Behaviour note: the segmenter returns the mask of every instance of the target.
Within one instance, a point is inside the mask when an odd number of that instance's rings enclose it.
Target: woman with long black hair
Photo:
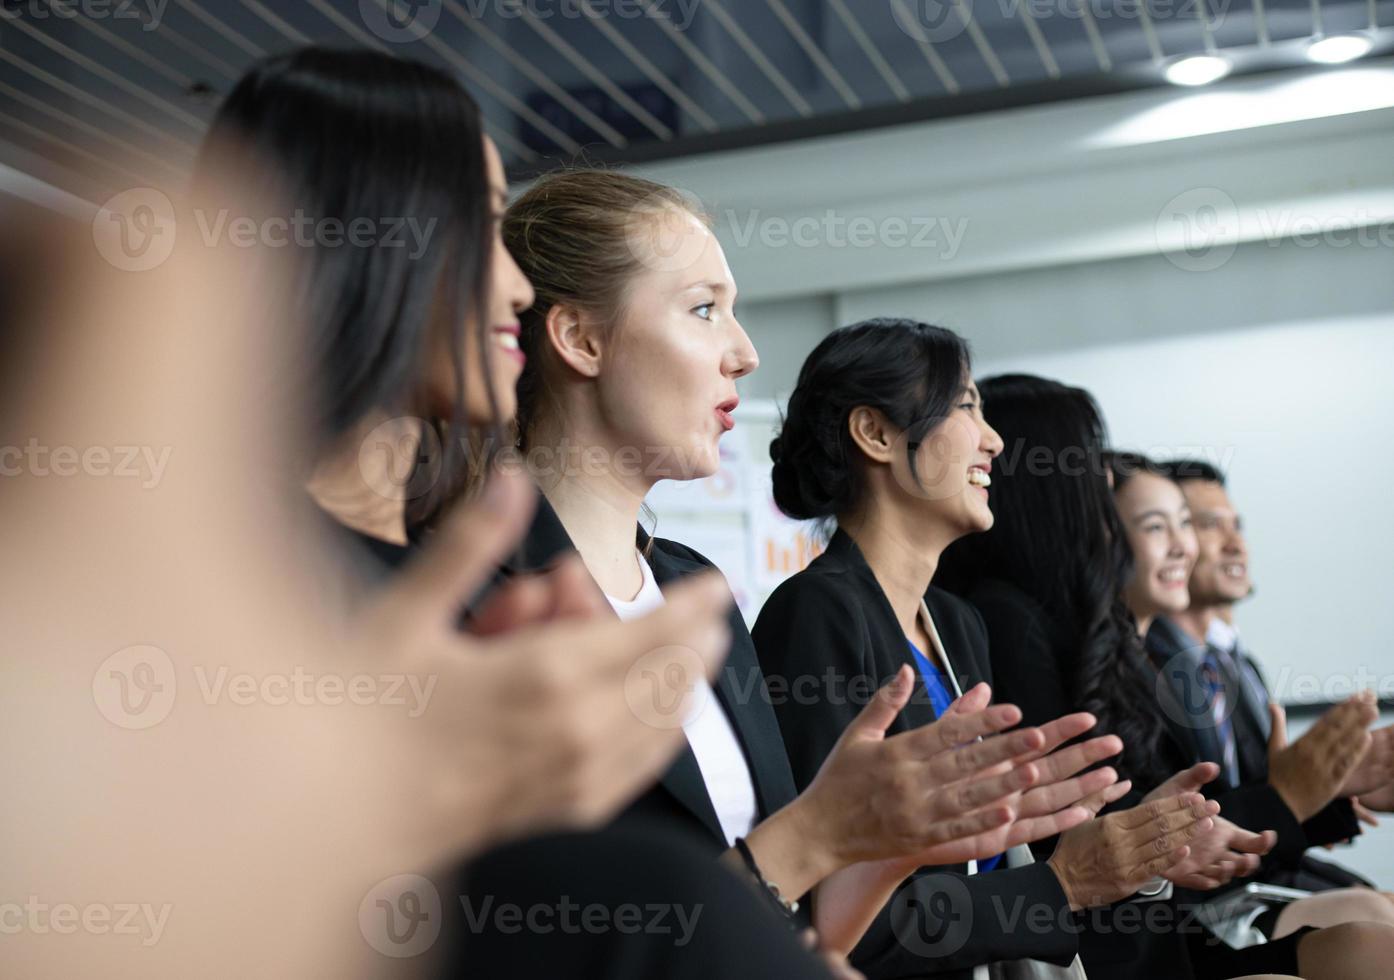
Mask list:
[[[956,690],[995,679],[982,620],[970,606],[930,584],[942,554],[954,541],[994,525],[987,494],[1003,442],[984,418],[965,342],[948,330],[908,319],[885,318],[861,322],[832,332],[806,358],[771,453],[774,500],[789,517],[827,521],[836,527],[824,553],[774,591],[761,612],[753,632],[764,672],[794,686],[799,678],[883,676],[910,666],[917,677],[917,696],[899,724],[910,726],[933,721]],[[928,974],[965,977],[1030,959],[1038,972],[1069,965],[1079,947],[1072,913],[1131,895],[1188,856],[1187,842],[1211,826],[1214,810],[1193,793],[1181,793],[1067,829],[1044,863],[1017,849],[993,870],[963,864],[902,869],[910,876],[877,924],[880,932],[904,934],[908,913],[918,909],[920,935],[940,935],[938,943],[865,944],[852,960],[873,978]],[[849,711],[838,698],[787,698],[776,707],[797,782],[813,777]],[[1038,724],[1068,724],[1071,738],[1095,726],[1096,718],[1064,704]],[[1123,745],[1107,734],[1074,746],[1084,766],[1116,754]],[[1128,789],[1123,783],[1090,801],[1089,817]],[[1009,909],[1032,909],[1037,923],[1024,929]],[[971,920],[972,929],[956,937],[952,923]]]
[[[391,568],[405,563],[399,581],[427,590],[454,613],[479,589],[479,562],[491,573],[527,523],[532,489],[469,454],[471,432],[497,433],[512,417],[519,373],[518,314],[532,303],[533,291],[501,243],[499,224],[507,192],[498,152],[483,133],[478,106],[451,76],[430,66],[371,52],[308,48],[260,61],[240,82],[217,113],[201,155],[199,171],[235,171],[271,203],[270,213],[218,215],[216,187],[201,201],[207,226],[249,218],[266,234],[296,247],[293,319],[304,327],[299,343],[312,432],[301,480],[319,510],[310,517],[337,523],[351,573],[350,603],[362,602]],[[452,824],[424,827],[447,840],[435,857],[479,855],[459,882],[440,881],[441,914],[419,928],[411,909],[429,909],[427,894],[369,896],[357,925],[388,956],[415,957],[424,934],[442,934],[434,952],[459,955],[449,975],[648,976],[825,976],[824,972],[738,878],[720,874],[684,840],[642,827],[625,836],[564,831],[598,827],[656,775],[678,747],[680,733],[655,730],[632,712],[623,695],[625,679],[642,658],[663,686],[677,645],[713,670],[725,645],[725,589],[712,579],[694,583],[652,616],[626,625],[598,617],[578,561],[545,578],[522,581],[482,608],[474,637],[460,637],[454,614],[392,626],[431,638],[442,656],[456,658],[446,678],[471,707],[457,718],[422,717],[458,734],[459,776],[422,789],[422,813],[444,809]],[[637,934],[615,918],[626,903],[687,913],[685,928]],[[506,907],[551,909],[550,929],[515,945],[503,917]],[[556,947],[568,903],[604,911],[608,926]],[[433,518],[445,543],[405,562],[409,511]],[[442,513],[463,484],[486,483],[465,521]],[[407,920],[375,924],[362,915],[394,914],[400,907]]]
[[[1127,734],[1119,769],[1133,782],[1132,792],[1116,805],[1131,805],[1182,789],[1197,790],[1218,776],[1218,767],[1199,761],[1175,736],[1155,674],[1146,662],[1124,591],[1134,575],[1129,535],[1112,499],[1104,418],[1088,392],[1034,376],[1008,375],[981,381],[986,414],[1006,443],[989,494],[996,521],[985,533],[960,541],[945,554],[937,581],[970,600],[986,623],[997,684],[1028,700],[1030,714],[1041,717],[1066,705],[1083,705]],[[1261,970],[1325,977],[1375,974],[1340,972],[1385,948],[1386,937],[1353,930],[1350,961],[1339,962],[1334,955],[1341,934],[1302,935],[1236,952],[1209,940],[1175,900],[1157,904],[1162,928],[1123,929],[1124,906],[1087,920],[1080,941],[1085,966],[1093,977],[1149,975],[1224,977]],[[1211,832],[1194,841],[1191,858],[1167,873],[1176,886],[1208,891],[1234,876],[1254,873],[1261,855],[1293,847],[1274,811],[1281,802],[1271,787],[1259,786],[1216,795],[1223,811]],[[1199,896],[1184,896],[1190,910]]]

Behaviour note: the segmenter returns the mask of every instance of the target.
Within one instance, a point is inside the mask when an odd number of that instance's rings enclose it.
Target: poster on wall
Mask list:
[[[701,553],[724,573],[748,623],[752,623],[766,598],[784,579],[805,567],[822,549],[822,537],[815,522],[795,521],[780,513],[771,494],[769,444],[779,425],[778,405],[772,400],[742,401],[735,428],[720,443],[721,464],[717,473],[698,481],[664,481],[656,485],[645,500],[652,515],[649,522],[657,536],[677,541]]]

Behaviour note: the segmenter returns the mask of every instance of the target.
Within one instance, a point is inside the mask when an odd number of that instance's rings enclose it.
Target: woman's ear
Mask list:
[[[584,377],[595,378],[601,371],[601,351],[600,338],[587,317],[575,307],[565,304],[555,304],[547,312],[544,323],[546,340],[563,362]]]
[[[862,453],[873,462],[890,463],[894,454],[897,435],[886,418],[879,410],[866,406],[858,406],[851,411],[848,420],[848,430],[853,442]]]

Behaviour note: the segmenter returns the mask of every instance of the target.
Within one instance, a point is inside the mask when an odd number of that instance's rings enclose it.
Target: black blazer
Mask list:
[[[762,609],[753,631],[762,669],[775,696],[775,706],[798,787],[808,786],[841,734],[873,694],[905,664],[916,664],[891,606],[853,539],[838,529],[823,554],[776,589]],[[975,965],[1018,959],[1033,959],[1068,965],[1079,949],[1066,897],[1053,872],[1044,863],[1013,869],[1001,867],[985,874],[967,875],[966,864],[922,869],[900,888],[853,952],[852,963],[872,980],[930,975],[969,978]],[[933,586],[924,597],[962,689],[992,678],[987,656],[987,635],[980,617],[968,604]],[[920,683],[915,694],[889,730],[901,733],[936,720],[934,709]],[[1012,910],[1034,910],[1031,924]]]
[[[1167,713],[1172,733],[1197,759],[1220,762],[1219,742],[1211,717],[1195,697],[1188,697],[1187,685],[1195,686],[1191,668],[1198,643],[1171,620],[1158,616],[1148,633],[1145,646],[1149,659],[1171,691],[1175,711]],[[1278,829],[1280,840],[1264,871],[1302,868],[1306,848],[1344,840],[1360,835],[1360,826],[1349,799],[1337,799],[1300,825],[1276,792],[1256,797],[1249,810],[1231,812],[1224,793],[1217,795],[1228,818],[1252,830]],[[1248,697],[1242,680],[1227,669],[1221,683],[1236,703],[1229,717],[1236,741],[1241,787],[1268,786],[1267,741],[1258,712],[1268,710]],[[1353,875],[1355,881],[1336,881],[1339,886],[1364,881]],[[1254,670],[1260,684],[1263,678]]]
[[[728,716],[744,754],[754,784],[759,821],[788,804],[796,795],[790,768],[748,630],[740,612],[733,602],[729,618],[733,645],[725,663],[712,685],[719,703]],[[685,745],[656,785],[637,799],[616,821],[624,825],[651,826],[655,823],[686,830],[718,855],[728,848],[694,753]],[[539,498],[538,508],[528,534],[504,574],[541,570],[576,548],[556,514],[545,499]],[[655,537],[646,557],[660,586],[714,566],[706,558],[681,544]],[[642,551],[651,541],[640,528],[635,541]]]

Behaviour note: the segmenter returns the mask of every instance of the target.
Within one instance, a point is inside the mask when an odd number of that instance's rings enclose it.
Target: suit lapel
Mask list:
[[[536,571],[552,565],[565,554],[575,552],[575,546],[554,510],[543,496],[539,495],[535,514],[527,535],[505,570],[508,575]],[[685,739],[680,750],[659,781],[660,785],[724,844],[725,836],[709,796],[696,757]]]
[[[750,769],[762,819],[793,800],[796,793],[777,720],[774,715],[753,645],[740,610],[733,604],[730,614],[732,648],[712,687],[732,726]],[[647,558],[660,585],[702,570],[708,566],[669,554],[656,544]],[[699,774],[698,787],[710,810],[711,806]]]

